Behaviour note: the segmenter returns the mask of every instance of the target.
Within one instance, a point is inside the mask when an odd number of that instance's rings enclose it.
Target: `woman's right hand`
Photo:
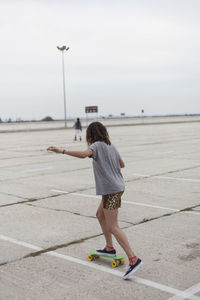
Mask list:
[[[62,153],[62,150],[54,146],[49,146],[47,149],[47,151],[50,151],[58,153]]]

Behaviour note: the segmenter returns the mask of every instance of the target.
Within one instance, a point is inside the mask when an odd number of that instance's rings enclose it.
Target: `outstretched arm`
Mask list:
[[[68,155],[79,158],[84,158],[88,157],[92,155],[92,150],[90,149],[88,149],[84,151],[73,151],[63,150],[54,146],[51,146],[47,148],[47,151],[51,151],[53,152],[60,153]]]

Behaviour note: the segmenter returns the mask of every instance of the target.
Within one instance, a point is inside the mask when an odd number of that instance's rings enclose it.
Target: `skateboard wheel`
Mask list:
[[[88,260],[91,261],[95,258],[91,255],[88,255]]]
[[[112,266],[113,268],[117,267],[117,262],[115,261],[112,262]]]
[[[125,261],[125,259],[121,259],[120,263],[123,265]]]

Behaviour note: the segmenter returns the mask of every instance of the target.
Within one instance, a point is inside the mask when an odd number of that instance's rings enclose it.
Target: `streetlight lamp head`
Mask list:
[[[67,50],[65,51],[69,50],[69,47],[63,46],[61,47],[57,46],[57,49],[61,51]]]
[[[66,46],[62,46],[62,47],[57,46],[58,49],[62,51],[66,49]]]

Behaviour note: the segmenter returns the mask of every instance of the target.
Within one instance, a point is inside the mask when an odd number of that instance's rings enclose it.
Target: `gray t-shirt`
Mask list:
[[[92,156],[93,160],[93,167],[96,185],[96,195],[104,195],[111,194],[119,192],[124,191],[125,185],[123,177],[121,171],[120,162],[121,158],[119,153],[113,144],[108,145],[104,142],[98,141],[88,146],[93,152]]]

